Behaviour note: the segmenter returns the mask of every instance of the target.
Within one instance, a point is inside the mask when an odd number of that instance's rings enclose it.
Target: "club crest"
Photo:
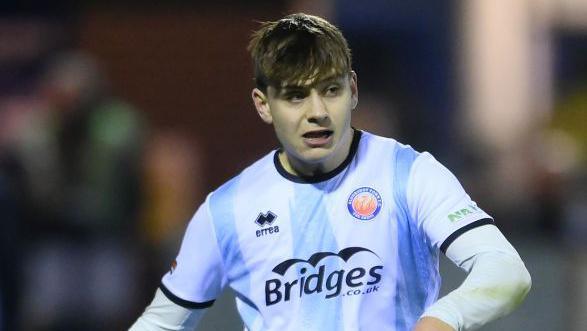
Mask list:
[[[370,220],[374,218],[380,212],[382,204],[382,200],[380,195],[375,189],[368,187],[362,187],[352,192],[349,197],[347,202],[347,206],[349,211],[352,216],[360,220]]]

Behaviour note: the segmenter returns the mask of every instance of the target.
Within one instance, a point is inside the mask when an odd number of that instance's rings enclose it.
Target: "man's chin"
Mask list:
[[[318,165],[326,163],[330,160],[333,155],[333,151],[328,148],[313,148],[303,152],[298,155],[299,161],[308,165]]]

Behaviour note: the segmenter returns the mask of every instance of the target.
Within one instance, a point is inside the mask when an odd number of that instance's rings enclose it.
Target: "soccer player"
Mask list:
[[[236,292],[237,308],[247,330],[373,330],[418,331],[472,330],[512,311],[524,299],[530,288],[530,277],[518,254],[494,224],[493,219],[472,201],[453,174],[426,152],[421,153],[392,139],[377,136],[351,127],[351,114],[358,102],[357,75],[352,71],[350,50],[341,32],[322,18],[304,14],[293,14],[274,22],[265,22],[253,35],[249,47],[255,66],[256,87],[252,91],[252,99],[258,114],[264,122],[273,126],[282,148],[269,153],[208,195],[191,220],[176,260],[162,281],[153,301],[130,330],[191,330],[226,285]],[[464,283],[447,295],[438,299],[440,283],[438,260],[440,251],[469,274]]]

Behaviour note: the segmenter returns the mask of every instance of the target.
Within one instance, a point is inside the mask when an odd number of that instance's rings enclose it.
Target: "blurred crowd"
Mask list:
[[[0,105],[0,213],[2,217],[1,245],[0,250],[2,270],[0,281],[0,330],[122,330],[139,314],[141,305],[149,299],[177,246],[180,236],[196,202],[197,149],[181,133],[151,130],[142,113],[127,102],[114,95],[95,57],[79,49],[58,49],[46,57],[25,89],[2,97]]]
[[[256,151],[265,148],[241,146],[228,145],[235,137],[209,125],[213,120],[234,106],[227,101],[215,111],[185,110],[196,114],[190,129],[210,133],[199,141],[184,130],[163,125],[165,114],[136,106],[134,100],[120,95],[107,71],[109,63],[78,43],[75,27],[48,23],[42,18],[0,17],[0,290],[0,331],[122,330],[128,327],[146,305],[178,247],[186,224],[205,193],[220,182],[201,179],[224,177],[223,171],[247,164],[230,164],[217,151],[207,155],[204,147],[223,145],[235,152],[225,158],[254,159]],[[309,9],[338,23],[349,39],[359,77],[360,97],[359,110],[353,114],[353,126],[396,138],[421,150],[428,150],[451,167],[474,198],[489,212],[507,235],[553,242],[567,259],[565,278],[573,285],[569,297],[571,329],[587,325],[582,313],[571,308],[587,305],[587,244],[584,239],[587,229],[587,29],[564,30],[552,37],[560,42],[552,45],[552,103],[526,127],[516,129],[515,143],[505,146],[466,128],[456,73],[460,70],[454,61],[456,7],[416,1],[412,4],[374,0],[371,7],[354,1],[293,1],[288,5],[274,7],[275,17],[283,10]],[[220,40],[227,55],[245,63],[244,46],[235,56],[232,40]],[[175,29],[181,31],[180,19],[193,20],[178,9]],[[258,18],[243,10],[238,18],[249,23]],[[231,78],[219,68],[217,81],[225,82]],[[188,60],[204,67],[208,60],[202,57]],[[237,109],[255,121],[253,110]],[[212,99],[193,94],[202,103],[213,103]],[[211,85],[214,77],[193,78]],[[211,18],[200,22],[212,28],[216,23]],[[234,82],[249,90],[250,81]],[[243,31],[241,45],[245,46],[247,36]],[[150,10],[147,22],[156,18]],[[248,102],[246,93],[236,96]],[[105,27],[113,20],[106,15]]]

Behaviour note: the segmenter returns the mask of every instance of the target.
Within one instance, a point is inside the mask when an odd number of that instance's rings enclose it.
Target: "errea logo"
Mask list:
[[[262,227],[266,225],[271,225],[277,217],[274,213],[269,210],[267,213],[260,213],[255,221],[258,225]]]
[[[259,237],[269,234],[278,233],[280,228],[277,226],[271,226],[275,221],[278,216],[269,210],[265,213],[260,212],[255,221],[258,226],[262,227],[262,229],[256,231],[256,236]],[[265,228],[266,224],[269,226]]]
[[[454,223],[455,222],[459,221],[468,215],[480,212],[481,210],[477,207],[475,205],[471,204],[466,207],[459,210],[453,212],[448,215],[448,217],[449,221]]]

